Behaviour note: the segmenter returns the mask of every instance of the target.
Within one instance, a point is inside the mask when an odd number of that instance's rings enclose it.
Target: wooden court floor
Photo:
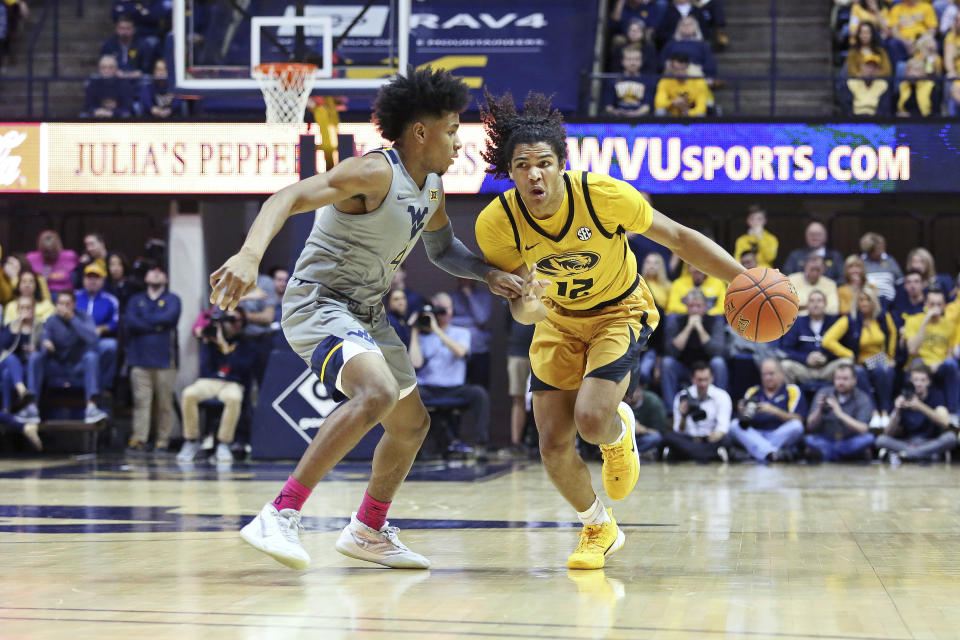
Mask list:
[[[960,525],[957,502],[960,471],[948,466],[715,466],[645,464],[637,491],[613,509],[628,535],[624,549],[609,557],[604,571],[567,572],[564,561],[576,542],[577,527],[539,465],[417,466],[390,511],[407,544],[431,558],[434,568],[424,572],[382,570],[338,555],[332,547],[338,532],[363,493],[364,465],[341,466],[320,486],[306,506],[304,543],[314,562],[304,573],[288,570],[244,545],[236,532],[277,490],[292,464],[179,468],[173,463],[91,460],[0,461],[0,635],[2,639],[80,638],[271,639],[406,638],[752,638],[960,638]]]

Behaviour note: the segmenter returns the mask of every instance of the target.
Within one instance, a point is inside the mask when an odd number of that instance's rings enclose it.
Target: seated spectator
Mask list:
[[[107,261],[109,254],[106,247],[106,242],[104,236],[98,232],[91,232],[84,235],[84,251],[78,258],[78,263],[71,275],[75,290],[83,287],[83,279],[85,267],[90,264],[96,264],[105,271],[107,270]]]
[[[237,307],[243,311],[245,321],[242,328],[243,337],[247,347],[253,353],[254,361],[252,367],[255,379],[261,387],[263,383],[263,378],[268,364],[274,341],[272,325],[275,319],[275,296],[258,287],[243,296]]]
[[[827,230],[821,222],[813,221],[808,224],[805,231],[805,247],[791,251],[786,260],[782,272],[788,274],[803,271],[803,264],[807,256],[812,253],[816,253],[824,258],[825,270],[824,275],[835,282],[840,282],[843,278],[843,268],[844,258],[838,250],[827,248]]]
[[[274,319],[271,325],[271,330],[273,337],[273,348],[289,348],[286,342],[280,323],[282,316],[282,300],[286,290],[290,276],[289,271],[286,267],[278,266],[272,266],[268,272],[271,280],[267,301],[274,307]]]
[[[713,26],[704,11],[690,0],[673,0],[666,10],[656,30],[655,37],[658,48],[662,49],[673,37],[680,21],[686,17],[693,17],[698,23],[704,38],[711,39],[713,35]]]
[[[658,62],[659,58],[657,50],[652,41],[649,30],[645,28],[645,23],[640,20],[632,20],[626,30],[626,39],[615,36],[614,40],[618,45],[611,50],[611,57],[608,63],[607,68],[615,72],[624,72],[626,68],[623,59],[623,51],[629,48],[641,51],[641,61],[639,71],[645,75],[656,75],[658,71]]]
[[[664,325],[664,337],[665,353],[661,363],[661,378],[662,394],[665,402],[672,402],[681,381],[689,378],[693,362],[708,362],[712,372],[711,383],[715,380],[718,387],[726,390],[728,379],[728,367],[722,355],[725,346],[726,322],[725,317],[706,315],[707,302],[702,292],[693,288],[687,294],[684,300],[687,309],[686,314],[672,314],[667,316]]]
[[[844,284],[838,287],[838,309],[840,316],[850,313],[861,290],[868,290],[873,296],[878,296],[878,291],[876,286],[866,280],[866,269],[863,259],[856,255],[850,255],[843,263],[843,276]]]
[[[652,294],[656,305],[662,309],[666,308],[672,283],[668,277],[666,264],[662,256],[658,253],[650,253],[644,258],[641,269],[641,275]]]
[[[857,41],[861,39],[861,26],[865,24],[872,26],[874,31],[878,31],[886,24],[885,12],[880,6],[880,0],[855,0],[851,7],[850,16],[848,25],[850,34],[849,39],[851,54],[855,48]]]
[[[18,312],[15,318],[0,329],[0,384],[2,388],[3,410],[7,412],[19,411],[16,416],[22,423],[30,424],[39,422],[40,418],[36,402],[40,394],[39,381],[35,375],[41,363],[31,363],[31,359],[42,358],[41,348],[43,327],[43,321],[36,319],[34,299],[22,296],[17,302]]]
[[[672,39],[666,44],[661,52],[658,71],[663,72],[667,62],[674,53],[683,53],[687,55],[691,65],[696,65],[707,78],[714,78],[717,74],[717,65],[709,43],[705,41],[698,22],[695,18],[689,16],[680,20]]]
[[[894,37],[901,41],[910,49],[918,37],[926,33],[935,34],[938,24],[934,8],[927,2],[921,2],[917,0],[903,0],[898,4],[892,7],[889,13],[888,21]]]
[[[621,51],[623,71],[617,79],[607,82],[608,87],[605,110],[607,114],[620,117],[638,117],[649,115],[652,109],[657,80],[655,76],[642,73],[643,59],[642,50],[636,45],[627,45]]]
[[[118,19],[115,24],[115,35],[105,41],[100,52],[101,56],[112,56],[117,62],[117,78],[139,78],[142,74],[149,73],[152,68],[152,53],[147,45],[136,37],[136,28],[133,21],[130,17],[124,16]]]
[[[790,383],[804,383],[815,380],[831,382],[836,368],[845,363],[852,364],[852,359],[838,359],[829,351],[823,347],[823,336],[836,320],[836,316],[825,314],[826,298],[821,291],[815,290],[810,292],[807,301],[807,314],[798,317],[792,327],[780,340],[780,347],[786,357],[780,362],[786,379]]]
[[[947,111],[949,116],[954,117],[960,115],[960,11],[956,11],[949,30],[943,41],[945,70],[948,81],[945,86],[945,91],[947,95]]]
[[[527,422],[527,408],[526,399],[531,369],[529,353],[536,324],[527,325],[516,322],[508,310],[507,317],[508,326],[507,351],[508,392],[511,399],[511,450],[515,456],[526,457],[531,453],[524,441],[524,435]]]
[[[14,292],[16,299],[6,304],[4,308],[3,322],[8,323],[13,321],[19,312],[19,300],[24,297],[32,299],[35,303],[34,314],[38,321],[42,323],[55,312],[55,308],[48,298],[43,296],[38,285],[38,276],[28,268],[21,272]]]
[[[701,292],[707,301],[709,315],[722,315],[726,286],[723,282],[718,279],[708,276],[691,265],[686,265],[688,270],[671,284],[666,309],[667,314],[686,314],[688,310],[684,301],[688,293],[695,289]]]
[[[45,321],[43,331],[42,358],[30,359],[34,368],[31,374],[38,390],[44,389],[44,382],[59,385],[81,385],[84,390],[86,402],[84,421],[89,424],[96,423],[108,417],[95,403],[100,391],[99,376],[100,367],[97,346],[98,336],[93,320],[82,311],[76,309],[76,297],[73,291],[58,291],[56,301],[56,313]]]
[[[137,38],[142,40],[152,50],[156,48],[161,34],[168,29],[172,15],[170,0],[120,0],[114,3],[110,12],[114,23],[124,17],[132,20],[135,24]],[[199,10],[195,6],[194,13]]]
[[[244,321],[243,313],[221,313],[213,312],[206,323],[198,319],[193,334],[201,341],[199,378],[183,390],[181,404],[184,442],[177,456],[177,462],[192,462],[200,451],[199,403],[209,400],[218,400],[224,404],[216,437],[217,445],[212,461],[222,464],[232,463],[234,459],[229,446],[233,442],[242,407],[246,387],[253,374],[255,355],[242,334]]]
[[[471,338],[469,348],[470,353],[467,359],[467,382],[489,388],[490,384],[490,346],[491,334],[489,325],[494,296],[486,285],[479,285],[476,280],[465,278],[458,278],[458,289],[451,294],[453,305],[452,325],[466,328],[470,333]]]
[[[755,251],[747,250],[742,253],[739,259],[739,261],[744,268],[748,270],[754,268],[758,267],[757,255]]]
[[[890,82],[882,76],[881,65],[881,58],[876,54],[866,54],[862,59],[858,76],[846,79],[846,87],[850,94],[850,114],[857,116],[889,115],[891,108]]]
[[[908,362],[912,364],[922,364],[926,366],[933,377],[932,381],[946,391],[945,402],[950,414],[960,413],[960,364],[952,355],[960,336],[960,320],[956,313],[946,313],[946,300],[944,292],[938,289],[930,289],[926,294],[924,310],[922,314],[907,316],[903,328],[903,340],[906,346]]]
[[[393,274],[391,282],[391,289],[402,289],[406,295],[408,308],[408,313],[412,314],[418,312],[424,305],[424,300],[423,296],[411,288],[407,287],[405,282],[406,272],[406,268],[402,263]]]
[[[651,38],[659,26],[666,11],[666,2],[662,0],[616,0],[610,15],[610,22],[613,47],[621,47],[628,42],[628,28],[635,23],[640,22],[644,24],[647,38]]]
[[[714,385],[711,367],[703,362],[696,362],[691,365],[691,386],[678,392],[672,400],[673,414],[673,430],[662,432],[664,460],[691,459],[699,461],[728,460],[727,448],[732,441],[728,434],[732,409],[732,401],[726,391]]]
[[[744,251],[750,250],[756,252],[758,266],[772,268],[777,256],[779,244],[777,237],[765,228],[767,218],[765,209],[760,204],[753,204],[749,206],[746,221],[748,228],[747,232],[737,238],[735,242],[734,257],[739,260]]]
[[[811,292],[818,291],[823,294],[826,300],[826,306],[825,313],[829,315],[836,315],[838,311],[838,300],[836,283],[824,275],[825,267],[823,259],[819,254],[812,254],[805,259],[802,272],[790,274],[789,279],[796,289],[800,304],[800,315],[806,315],[808,311],[808,300]]]
[[[776,358],[767,358],[760,364],[761,385],[750,387],[738,405],[739,418],[732,421],[729,431],[734,440],[744,447],[753,458],[761,462],[776,462],[792,459],[792,449],[803,437],[807,410],[805,401],[799,387],[785,382],[784,372]]]
[[[924,291],[924,281],[920,272],[913,270],[907,270],[902,286],[897,288],[897,295],[891,307],[891,314],[897,327],[902,329],[907,318],[916,315],[923,315],[926,297]],[[900,340],[904,340],[903,335]]]
[[[143,287],[135,278],[129,275],[129,266],[126,258],[122,253],[112,252],[107,259],[107,269],[108,275],[104,284],[104,290],[117,298],[121,314],[125,311],[127,302],[133,295],[142,291]]]
[[[167,290],[167,275],[160,267],[153,267],[145,275],[146,291],[132,297],[124,317],[124,326],[126,338],[126,361],[130,369],[130,381],[134,405],[132,424],[133,433],[128,443],[128,452],[145,452],[149,440],[152,410],[156,408],[156,431],[155,452],[166,452],[174,426],[174,408],[173,401],[174,385],[177,374],[177,326],[180,317],[181,305],[179,297]]]
[[[943,394],[931,385],[932,376],[928,367],[922,364],[916,364],[910,367],[909,383],[895,401],[889,425],[876,440],[876,446],[880,449],[882,459],[884,449],[888,450],[890,464],[896,465],[901,461],[926,461],[956,447],[957,435],[949,429],[949,417]]]
[[[895,297],[895,283],[903,279],[903,273],[895,258],[886,254],[886,242],[883,236],[874,232],[867,232],[861,237],[860,244],[865,270],[866,280],[876,286],[879,298],[886,307]]]
[[[41,299],[50,302],[52,308],[52,300],[49,288],[44,277],[35,274],[31,265],[27,260],[25,254],[19,253],[15,253],[7,256],[3,262],[2,271],[0,271],[0,276],[6,284],[4,286],[10,286],[10,292],[7,301],[14,300],[20,296],[15,292],[19,284],[20,274],[27,271],[32,273]]]
[[[640,382],[633,391],[628,393],[624,400],[630,405],[634,415],[637,446],[637,451],[642,454],[660,446],[662,442],[662,434],[671,428],[667,418],[666,410],[660,397],[648,390]]]
[[[908,271],[913,270],[919,272],[923,279],[923,285],[925,290],[934,287],[938,288],[948,296],[948,301],[953,299],[950,293],[953,288],[953,281],[949,275],[937,272],[935,261],[933,256],[930,251],[923,247],[919,247],[911,250],[907,255],[905,266]]]
[[[437,403],[462,402],[466,407],[465,415],[473,426],[472,449],[481,460],[486,457],[485,447],[489,441],[489,397],[486,389],[478,385],[466,384],[467,361],[471,340],[469,330],[451,324],[453,308],[452,298],[447,294],[439,293],[432,298],[432,309],[423,308],[412,321],[409,353],[411,361],[416,369],[421,398],[426,406]]]
[[[409,349],[410,337],[410,327],[407,321],[407,302],[406,295],[402,289],[391,289],[387,295],[385,305],[386,315],[388,322],[394,329],[402,343]]]
[[[807,432],[803,439],[806,446],[805,457],[814,463],[824,460],[829,462],[868,458],[874,439],[867,422],[874,411],[874,405],[869,395],[857,387],[857,379],[852,365],[845,364],[836,369],[832,385],[822,388],[815,395],[807,421]]]
[[[847,56],[846,65],[846,73],[849,78],[860,78],[865,76],[864,69],[864,63],[868,60],[872,60],[876,66],[866,77],[875,78],[885,78],[893,75],[893,70],[889,56],[882,46],[875,25],[865,21],[854,33],[857,40],[851,48]]]
[[[857,309],[846,315],[840,316],[824,335],[823,347],[838,357],[852,359],[856,366],[860,386],[866,390],[872,389],[879,412],[871,421],[871,427],[885,427],[892,407],[895,372],[894,361],[898,336],[896,327],[889,313],[883,312],[878,300],[868,291],[860,291],[858,298]]]
[[[22,266],[15,256],[7,256],[3,262],[2,269],[0,269],[0,305],[5,305],[14,299],[14,291]],[[0,13],[3,13],[2,7]]]
[[[105,55],[100,58],[98,65],[99,73],[88,80],[86,87],[83,117],[104,118],[128,118],[131,114],[131,108],[130,86],[128,81],[117,74],[117,65],[115,56]]]
[[[152,76],[141,84],[139,104],[145,114],[158,119],[168,119],[172,117],[185,115],[185,102],[171,93],[171,86],[168,80],[166,61],[162,58],[157,58],[153,65]]]
[[[77,308],[84,312],[86,316],[93,320],[98,338],[97,348],[101,373],[100,382],[100,389],[112,389],[117,366],[119,303],[115,297],[103,290],[106,270],[94,261],[84,269],[83,288],[76,292]]]
[[[905,78],[899,82],[899,98],[897,104],[897,117],[928,117],[934,112],[934,93],[937,88],[937,81],[924,71],[924,62],[915,57],[906,62]]]
[[[666,76],[659,80],[654,101],[655,113],[659,116],[686,117],[701,117],[706,115],[708,106],[713,105],[713,96],[707,84],[706,80],[701,77],[695,77],[690,74],[688,55],[677,52],[667,61]]]
[[[51,229],[40,233],[37,240],[38,250],[27,253],[26,258],[30,264],[34,273],[44,278],[51,293],[67,290],[73,291],[71,274],[77,263],[77,256],[75,252],[64,249],[59,234]]]
[[[725,30],[726,23],[725,19],[724,0],[700,0],[698,4],[702,14],[705,23],[708,24],[713,35],[713,39],[717,47],[721,50],[725,49],[730,42]]]

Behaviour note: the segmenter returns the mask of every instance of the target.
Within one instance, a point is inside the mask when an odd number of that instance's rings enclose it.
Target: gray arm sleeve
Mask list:
[[[483,280],[487,274],[495,269],[473,253],[460,241],[454,236],[451,224],[449,223],[437,231],[425,231],[422,235],[425,249],[430,260],[445,271],[453,275],[478,280]]]

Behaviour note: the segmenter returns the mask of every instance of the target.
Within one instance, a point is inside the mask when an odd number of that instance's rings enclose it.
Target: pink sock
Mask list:
[[[357,519],[372,529],[379,531],[383,526],[386,520],[387,513],[391,502],[382,502],[373,498],[365,491],[363,499],[357,513]]]
[[[302,485],[290,476],[283,488],[273,503],[277,510],[290,509],[301,510],[302,506],[313,491]]]

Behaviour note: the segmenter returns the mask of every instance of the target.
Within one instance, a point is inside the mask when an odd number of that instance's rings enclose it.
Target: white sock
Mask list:
[[[617,414],[617,418],[621,425],[621,431],[617,438],[607,446],[610,446],[618,444],[622,441],[623,437],[627,434],[627,426],[623,419],[620,415],[618,410]]]
[[[582,512],[577,512],[578,517],[583,525],[597,525],[605,522],[610,521],[610,517],[598,496],[592,505],[586,510]]]

